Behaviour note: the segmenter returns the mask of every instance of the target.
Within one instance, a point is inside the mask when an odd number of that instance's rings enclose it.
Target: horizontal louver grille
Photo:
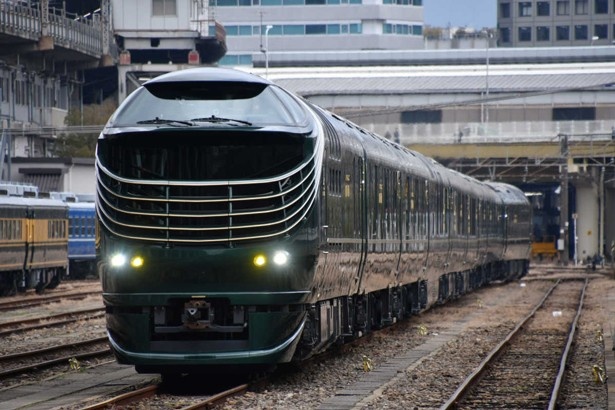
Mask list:
[[[112,171],[104,165],[99,155],[97,159],[97,203],[100,220],[106,229],[119,237],[163,243],[232,245],[262,239],[283,236],[291,232],[306,216],[315,200],[318,169],[314,152],[310,149],[309,157],[292,164],[293,168],[284,173],[264,178],[240,180],[166,180],[129,178]],[[107,150],[118,156],[117,148],[116,151]]]

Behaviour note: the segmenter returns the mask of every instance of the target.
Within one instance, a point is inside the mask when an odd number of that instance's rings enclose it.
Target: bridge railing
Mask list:
[[[34,8],[16,4],[0,2],[0,32],[34,40],[40,38],[41,28],[40,10]]]
[[[405,144],[416,144],[479,143],[547,142],[557,141],[561,133],[567,135],[570,141],[585,139],[611,139],[615,120],[597,120],[595,121],[533,121],[511,122],[471,123],[429,123],[407,124],[375,123],[360,123],[364,128],[395,141]]]
[[[84,19],[75,14],[68,13],[63,9],[49,8],[48,13],[49,22],[47,35],[51,36],[56,44],[93,56],[99,56],[103,53],[102,36],[103,26],[97,15],[90,19]],[[0,32],[36,41],[41,37],[43,29],[43,17],[40,9],[23,5],[4,2],[0,2]]]
[[[55,41],[66,47],[85,53],[99,56],[103,53],[102,34],[103,27],[99,17],[95,15],[93,19],[79,19],[77,15],[71,16],[61,10],[54,9],[54,13],[49,15],[50,24],[49,26],[50,30],[49,35],[53,37]]]

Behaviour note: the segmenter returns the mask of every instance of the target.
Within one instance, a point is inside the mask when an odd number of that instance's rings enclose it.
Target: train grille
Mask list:
[[[127,167],[118,164],[133,161],[133,158],[147,158],[134,147],[120,147],[110,141],[111,148],[99,142],[99,149],[106,157],[102,161],[100,151],[96,161],[97,181],[97,211],[102,225],[113,234],[121,237],[150,242],[203,245],[232,245],[287,235],[304,220],[315,200],[321,161],[313,148],[304,153],[306,143],[298,144],[293,160],[284,172],[256,179],[207,180],[202,173],[193,179],[156,179],[149,175],[123,172]],[[175,158],[174,163],[182,163],[194,158],[194,154],[182,156],[181,150],[168,145],[155,154],[157,158]],[[271,144],[244,147],[252,156],[268,158],[272,155],[265,152]],[[251,166],[246,164],[244,174],[250,176]],[[206,149],[201,146],[193,146],[193,150]],[[175,139],[177,145],[182,147],[182,142]],[[198,169],[197,161],[191,165]],[[157,146],[149,140],[149,146]],[[215,157],[222,156],[218,150]],[[238,155],[237,150],[233,150],[233,155]],[[234,168],[233,173],[237,175],[238,170]]]

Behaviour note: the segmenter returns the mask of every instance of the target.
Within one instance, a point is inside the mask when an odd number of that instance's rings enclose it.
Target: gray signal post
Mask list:
[[[560,238],[558,242],[558,251],[560,251],[560,262],[566,266],[568,265],[569,245],[569,232],[568,209],[568,135],[564,134],[559,134],[560,142],[561,164],[561,177],[560,204]]]

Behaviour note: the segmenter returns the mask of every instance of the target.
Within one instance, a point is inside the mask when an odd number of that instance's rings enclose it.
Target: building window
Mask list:
[[[383,4],[387,4],[406,5],[422,5],[417,3],[421,3],[416,1],[414,2],[410,0],[383,0]]]
[[[608,37],[608,26],[605,24],[598,24],[594,26],[594,36],[599,38],[600,39],[607,39]]]
[[[575,0],[575,14],[578,15],[587,15],[589,11],[589,7],[588,0]]]
[[[228,54],[223,57],[219,60],[219,65],[251,65],[253,64],[251,55],[228,55]]]
[[[559,41],[569,41],[570,39],[570,30],[569,26],[557,26],[556,29],[556,40]]]
[[[575,25],[574,29],[575,35],[575,40],[587,40],[588,38],[588,26],[586,25]]]
[[[608,0],[595,0],[594,5],[594,12],[597,14],[607,14],[608,12]]]
[[[327,27],[327,34],[332,35],[339,34],[341,33],[341,29],[339,24],[328,24]]]
[[[509,18],[511,17],[510,12],[510,3],[500,3],[500,14],[501,18]]]
[[[536,28],[536,40],[539,41],[550,41],[550,28],[545,26],[540,26]]]
[[[537,4],[537,16],[549,16],[550,14],[550,3],[546,1],[538,1]]]
[[[519,42],[527,42],[532,41],[532,34],[531,36],[532,28],[530,27],[519,27],[518,30],[518,34]]]
[[[573,107],[569,108],[553,108],[552,115],[552,121],[592,121],[596,119],[595,107]]]
[[[527,17],[532,16],[532,3],[530,2],[520,2],[519,5],[519,16],[522,17]]]
[[[305,28],[305,34],[310,35],[319,35],[326,34],[326,25],[324,24],[312,24],[310,25],[306,25]]]
[[[506,27],[507,28],[501,28],[500,30],[500,34],[499,38],[502,43],[510,43],[510,28]]]
[[[406,35],[412,35],[423,36],[423,30],[422,26],[416,25],[397,24],[389,23],[383,23],[383,34]]]
[[[152,16],[176,16],[176,0],[152,0]]]
[[[401,123],[407,124],[424,123],[442,123],[442,110],[417,110],[415,111],[403,111],[401,114]]]
[[[302,25],[283,25],[283,29],[282,30],[284,35],[302,35],[306,34],[305,31],[305,27]]]
[[[557,15],[570,15],[570,4],[569,0],[558,0],[556,4],[556,9]]]

